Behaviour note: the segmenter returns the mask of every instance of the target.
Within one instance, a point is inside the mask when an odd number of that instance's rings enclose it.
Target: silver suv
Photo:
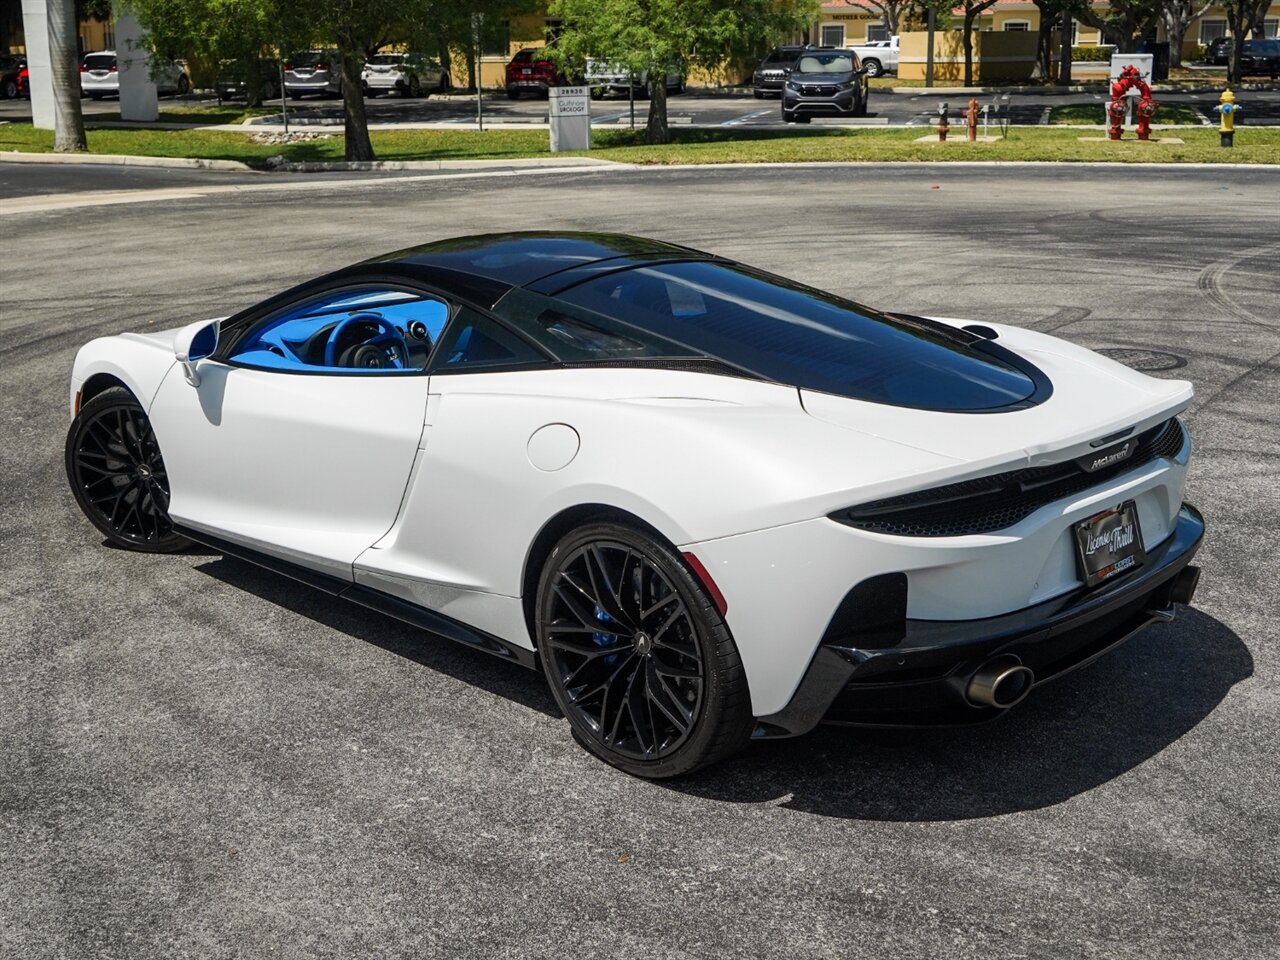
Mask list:
[[[284,87],[289,97],[296,100],[307,94],[315,94],[323,97],[340,95],[342,91],[340,55],[337,50],[326,49],[296,52],[284,62]]]

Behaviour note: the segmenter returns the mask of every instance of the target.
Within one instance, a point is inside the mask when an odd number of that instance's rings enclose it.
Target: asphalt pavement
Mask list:
[[[1270,169],[827,165],[812,167],[596,171],[450,180],[261,178],[229,188],[224,174],[182,173],[183,196],[154,198],[174,185],[172,171],[130,171],[139,202],[5,213],[0,347],[0,957],[456,957],[1273,958],[1280,929],[1280,696],[1277,692],[1280,362],[1280,173]],[[75,350],[93,336],[167,327],[236,310],[326,269],[435,237],[529,226],[634,232],[719,252],[888,309],[1020,324],[1096,348],[1155,351],[1198,391],[1187,420],[1195,445],[1187,496],[1209,519],[1196,607],[1033,696],[999,723],[977,730],[896,732],[823,729],[800,740],[759,744],[704,774],[673,783],[644,783],[599,764],[573,742],[540,677],[206,550],[156,557],[108,549],[76,509],[62,474],[68,375]]]

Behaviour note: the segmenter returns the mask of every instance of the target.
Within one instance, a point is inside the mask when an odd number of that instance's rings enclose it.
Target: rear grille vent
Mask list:
[[[830,515],[831,519],[871,532],[910,537],[944,537],[988,533],[1011,527],[1044,505],[1087,490],[1157,458],[1172,458],[1182,449],[1186,436],[1178,419],[1172,419],[1140,435],[1137,449],[1129,458],[1113,466],[1089,473],[1072,461],[1045,467],[1029,468],[966,481],[862,505]]]

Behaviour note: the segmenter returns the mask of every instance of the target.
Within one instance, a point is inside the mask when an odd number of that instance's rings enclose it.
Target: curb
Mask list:
[[[240,161],[193,158],[176,158],[124,155],[77,153],[54,154],[8,151],[0,151],[0,163],[100,165],[127,166],[207,170],[215,171],[256,173],[260,171]]]
[[[466,171],[538,169],[563,170],[575,168],[611,168],[621,166],[618,162],[599,158],[581,157],[551,157],[499,159],[405,161],[308,161],[285,163],[271,166],[271,170],[288,172],[403,171]]]

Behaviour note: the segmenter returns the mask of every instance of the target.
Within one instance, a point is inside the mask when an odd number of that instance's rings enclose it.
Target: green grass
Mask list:
[[[952,143],[916,143],[928,129],[823,129],[816,125],[802,130],[672,129],[676,142],[665,146],[645,146],[642,131],[596,130],[590,157],[643,164],[776,162],[1013,160],[1020,161],[1100,161],[1229,162],[1280,164],[1280,129],[1245,128],[1238,132],[1234,149],[1220,148],[1216,128],[1199,127],[1176,131],[1183,145],[1140,144],[1128,130],[1125,142],[1080,142],[1079,131],[1046,127],[1012,129],[1007,139],[991,143],[967,144],[962,126],[953,127]],[[283,145],[253,144],[243,134],[217,131],[130,130],[90,130],[90,152],[238,160],[260,166],[270,157],[281,155],[291,161],[331,161],[343,159],[342,136]],[[548,156],[548,133],[538,130],[424,130],[374,133],[372,139],[379,160],[503,159]],[[50,151],[53,135],[23,124],[0,125],[0,150]]]
[[[1052,107],[1049,119],[1050,125],[1089,124],[1104,124],[1104,100],[1090,104],[1066,104]],[[1161,104],[1153,122],[1163,124],[1188,125],[1202,125],[1202,118],[1190,107],[1183,104]]]

